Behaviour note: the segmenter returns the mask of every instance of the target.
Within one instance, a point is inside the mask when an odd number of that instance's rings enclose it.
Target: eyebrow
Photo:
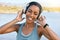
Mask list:
[[[29,9],[27,10],[31,10],[31,11],[33,10]],[[34,12],[37,13],[39,12]]]
[[[30,8],[28,10],[32,11]],[[36,14],[39,12],[34,12]]]
[[[33,10],[29,9],[27,10],[31,10],[31,11]]]

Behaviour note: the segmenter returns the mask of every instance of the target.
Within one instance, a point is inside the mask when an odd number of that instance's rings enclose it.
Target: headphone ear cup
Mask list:
[[[27,10],[27,8],[28,10],[29,3],[25,5],[24,9],[25,15]]]
[[[23,6],[24,13],[25,15],[26,5]]]

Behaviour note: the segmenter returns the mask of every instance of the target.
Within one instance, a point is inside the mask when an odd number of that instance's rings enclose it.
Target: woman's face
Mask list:
[[[39,14],[39,7],[34,5],[33,5],[29,7],[26,13],[26,21],[30,23],[34,22],[37,18]]]

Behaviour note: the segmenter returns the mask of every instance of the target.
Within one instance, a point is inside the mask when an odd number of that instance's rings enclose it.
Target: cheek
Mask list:
[[[30,16],[30,13],[26,12],[26,16]]]
[[[34,16],[35,18],[36,20],[38,16]]]

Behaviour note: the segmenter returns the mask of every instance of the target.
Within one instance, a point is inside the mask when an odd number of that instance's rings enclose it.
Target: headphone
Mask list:
[[[26,12],[30,6],[34,5],[38,6],[40,10],[39,9],[39,14],[37,18],[38,19],[42,11],[42,7],[39,3],[35,2],[31,2],[27,4],[26,5],[24,9],[25,15],[26,13]]]

